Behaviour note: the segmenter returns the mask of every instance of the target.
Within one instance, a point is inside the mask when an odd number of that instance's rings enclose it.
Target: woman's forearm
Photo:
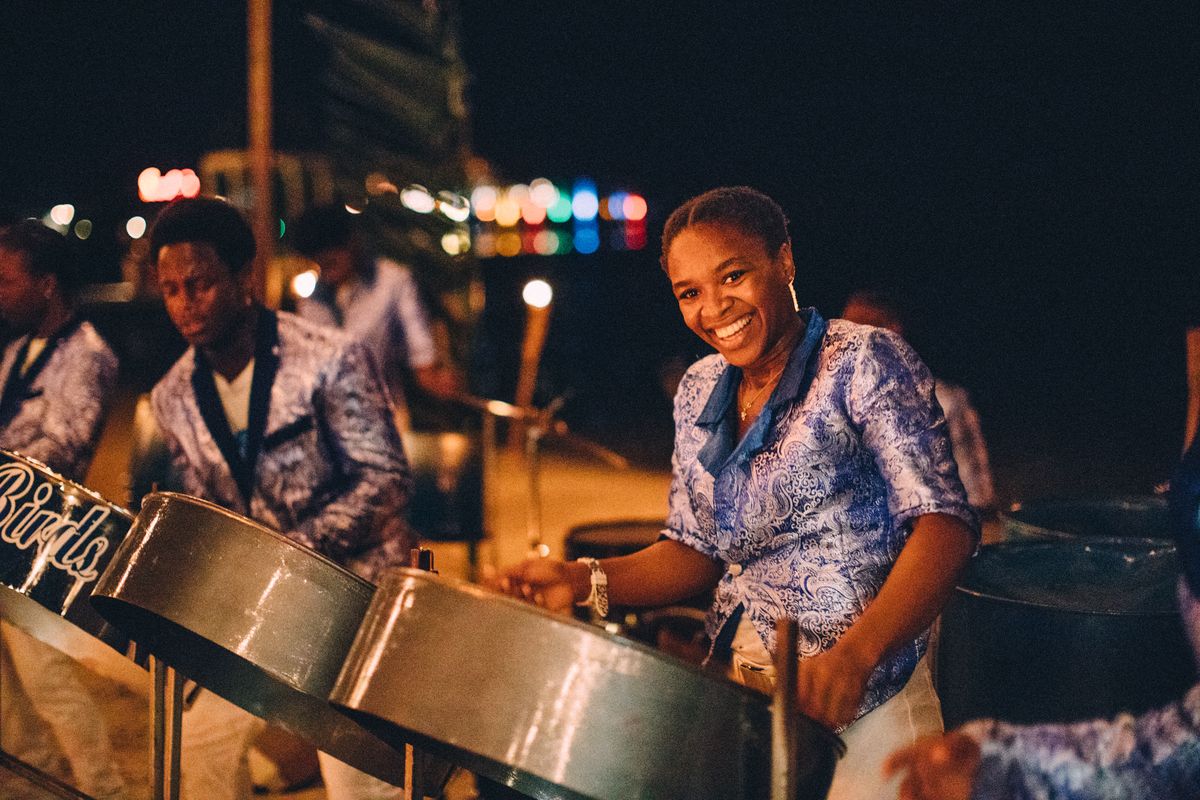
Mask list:
[[[910,536],[876,598],[869,604],[862,615],[839,641],[838,646],[860,652],[868,663],[877,664],[886,654],[910,641],[931,625],[943,608],[976,546],[976,537],[965,523],[953,516],[942,514],[928,514],[916,518]]]
[[[666,605],[688,598],[714,587],[723,572],[723,566],[687,546],[671,540],[662,540],[634,554],[601,560],[600,564],[607,576],[609,601],[612,605],[641,606],[653,606]],[[590,592],[590,571],[587,565],[580,562],[572,562],[567,565],[571,583],[577,602],[586,599]]]

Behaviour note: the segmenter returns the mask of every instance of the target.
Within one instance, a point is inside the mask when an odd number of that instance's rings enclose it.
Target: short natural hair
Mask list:
[[[675,238],[688,227],[699,224],[726,225],[758,239],[769,255],[774,256],[782,245],[790,241],[787,229],[788,221],[781,207],[766,194],[748,186],[717,187],[690,199],[673,211],[664,225],[661,249],[661,265],[666,269],[668,252]]]
[[[354,224],[350,213],[341,205],[325,205],[311,208],[303,214],[295,224],[293,243],[299,253],[310,258],[323,251],[331,249],[349,247],[354,233]]]
[[[54,276],[63,295],[71,299],[82,285],[82,278],[72,257],[70,247],[64,236],[35,219],[27,219],[0,229],[0,248],[23,255],[28,271],[39,276]]]
[[[215,198],[199,197],[191,199],[176,199],[161,211],[154,224],[150,238],[150,256],[152,263],[157,264],[160,250],[164,246],[188,242],[199,242],[211,244],[222,262],[235,274],[243,272],[252,262],[256,253],[256,246],[252,230],[241,214],[231,205]]]

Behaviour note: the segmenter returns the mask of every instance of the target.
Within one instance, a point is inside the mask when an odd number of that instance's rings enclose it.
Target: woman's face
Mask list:
[[[697,224],[685,229],[674,238],[667,254],[667,272],[685,324],[733,365],[743,368],[758,366],[785,334],[796,325],[797,320],[788,286],[794,276],[790,245],[785,243],[777,253],[769,253],[760,239],[727,225]]]

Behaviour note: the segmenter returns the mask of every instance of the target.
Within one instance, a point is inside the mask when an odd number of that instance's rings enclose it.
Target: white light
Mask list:
[[[452,231],[444,234],[441,239],[441,245],[443,250],[448,254],[453,256],[459,254],[460,239],[457,233]]]
[[[425,187],[412,183],[400,192],[401,203],[407,208],[417,213],[426,214],[432,212],[436,206],[436,202],[434,198]]]
[[[291,284],[293,292],[300,298],[307,298],[311,296],[315,290],[318,280],[318,276],[316,270],[307,270],[294,276]]]
[[[126,224],[125,229],[130,238],[135,240],[141,238],[145,233],[147,229],[147,222],[142,216],[134,216],[129,219]]]
[[[470,216],[471,211],[469,202],[466,198],[449,191],[440,191],[437,197],[437,206],[444,216],[456,222],[465,222]]]
[[[489,210],[494,208],[498,198],[498,194],[494,186],[487,185],[479,185],[473,190],[471,196],[471,204],[474,208]]]
[[[528,282],[523,289],[522,296],[525,303],[536,308],[545,308],[550,304],[553,296],[553,291],[550,285],[544,280],[536,279]]]
[[[66,226],[70,224],[74,217],[75,213],[75,209],[73,205],[69,204],[60,204],[54,206],[50,212],[51,221],[60,226]]]
[[[549,209],[558,201],[558,190],[550,181],[544,178],[537,178],[530,183],[530,196],[533,202],[538,206],[544,209]]]
[[[577,219],[584,221],[589,221],[593,219],[597,216],[599,205],[598,197],[595,192],[589,189],[576,191],[572,200],[572,207],[574,215]]]
[[[91,234],[93,229],[93,225],[91,221],[87,219],[81,219],[75,224],[74,229],[75,234],[79,239],[84,240],[88,239]]]
[[[347,203],[344,207],[347,212],[352,215],[357,215],[363,213],[363,209]]]

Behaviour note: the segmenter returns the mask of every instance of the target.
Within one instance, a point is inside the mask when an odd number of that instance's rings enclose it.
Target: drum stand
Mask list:
[[[178,800],[180,791],[180,750],[182,723],[184,679],[175,670],[152,654],[148,659],[152,683],[150,716],[151,738],[151,800]]]
[[[798,656],[797,647],[798,625],[795,620],[781,618],[776,620],[776,639],[775,660],[776,680],[771,709],[772,732],[771,747],[771,800],[795,800],[797,785],[797,688]]]

